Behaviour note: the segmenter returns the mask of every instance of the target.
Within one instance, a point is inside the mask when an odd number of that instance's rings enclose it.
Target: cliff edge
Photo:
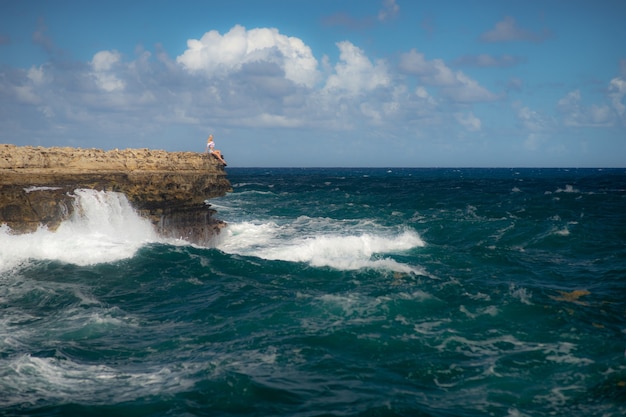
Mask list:
[[[223,167],[217,160],[206,154],[190,152],[168,152],[160,150],[134,149],[104,151],[99,149],[24,147],[0,144],[0,224],[7,224],[15,234],[33,232],[41,224],[54,231],[62,221],[71,217],[75,209],[73,192],[77,189],[91,189],[124,193],[137,212],[151,221],[160,235],[167,237],[183,238],[193,243],[208,244],[224,223],[213,218],[215,211],[210,209],[205,200],[222,196],[232,190]]]

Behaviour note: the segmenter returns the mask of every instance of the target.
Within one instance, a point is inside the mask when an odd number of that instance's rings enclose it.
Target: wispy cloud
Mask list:
[[[400,9],[398,5],[396,4],[396,0],[383,0],[382,8],[378,14],[378,21],[386,21],[390,20],[394,18],[398,15]]]
[[[581,94],[579,90],[574,90],[558,101],[557,107],[563,118],[563,122],[565,126],[576,127],[604,127],[613,125],[615,116],[608,105],[604,104],[601,105],[595,104],[588,106],[583,105]]]
[[[368,15],[361,17],[356,17],[349,13],[345,12],[338,12],[324,18],[321,22],[326,26],[335,26],[344,27],[350,30],[366,30],[375,26],[377,21],[382,23],[390,21],[397,17],[400,11],[400,7],[396,2],[396,0],[382,0],[380,9],[377,15]]]
[[[399,68],[403,73],[417,76],[422,83],[439,88],[445,96],[455,101],[462,102],[471,102],[490,101],[497,100],[498,96],[479,84],[477,81],[469,77],[460,71],[454,71],[447,66],[441,59],[427,60],[423,54],[414,49],[401,55],[399,63]]]
[[[624,99],[626,95],[626,77],[617,77],[612,79],[609,85],[608,94],[610,98],[613,108],[621,120],[623,125],[626,125],[626,106],[624,103]]]
[[[52,54],[56,49],[52,40],[47,34],[48,28],[43,18],[39,18],[37,25],[37,29],[33,32],[32,37],[33,42],[43,48],[47,53]]]
[[[480,36],[480,40],[484,42],[494,43],[497,42],[506,42],[523,41],[539,43],[551,38],[553,34],[550,30],[544,29],[538,32],[534,32],[523,28],[519,26],[514,18],[510,16],[506,16],[504,19],[496,23],[494,28],[484,33]]]

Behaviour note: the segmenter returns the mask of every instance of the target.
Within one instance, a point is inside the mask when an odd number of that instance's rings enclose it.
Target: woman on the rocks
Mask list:
[[[223,158],[222,154],[219,150],[215,149],[215,144],[213,140],[213,136],[212,134],[208,136],[206,151],[207,152],[214,156],[225,166],[227,166],[227,164]]]

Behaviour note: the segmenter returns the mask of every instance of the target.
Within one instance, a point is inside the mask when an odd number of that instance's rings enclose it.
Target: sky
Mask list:
[[[209,133],[232,167],[626,167],[626,1],[620,0],[216,0],[114,0],[93,2],[80,0],[0,0],[0,143],[48,147],[53,146],[110,149],[140,148],[203,152]]]

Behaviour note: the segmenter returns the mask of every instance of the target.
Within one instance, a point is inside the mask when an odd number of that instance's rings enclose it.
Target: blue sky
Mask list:
[[[460,167],[626,167],[626,1],[528,0],[423,1],[409,0],[174,0],[88,2],[75,0],[0,0],[0,142],[21,145],[96,148],[143,148],[202,152],[210,132],[231,166]]]

